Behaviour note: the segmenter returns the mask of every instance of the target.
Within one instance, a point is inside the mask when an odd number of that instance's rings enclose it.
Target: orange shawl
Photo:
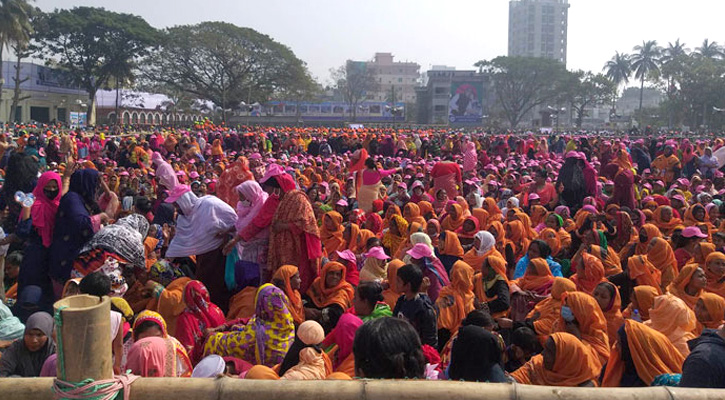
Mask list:
[[[255,301],[258,288],[253,286],[247,286],[239,292],[234,295],[229,301],[229,310],[226,316],[227,320],[251,318],[254,314],[255,310]]]
[[[552,370],[544,368],[543,355],[536,355],[522,367],[510,374],[518,383],[537,385],[575,387],[587,382],[596,380],[600,373],[601,365],[588,346],[573,335],[565,332],[561,332],[550,335],[556,347],[555,360]]]
[[[149,310],[158,312],[164,319],[167,322],[169,335],[174,336],[176,333],[176,321],[186,308],[186,304],[183,300],[183,296],[186,285],[192,280],[187,277],[182,277],[170,282],[163,291],[157,301],[155,307],[148,307]]]
[[[361,229],[359,232],[358,242],[358,246],[356,246],[356,250],[353,252],[357,255],[364,253],[366,250],[366,244],[369,239],[376,237],[376,235],[371,231],[367,229]]]
[[[497,299],[497,295],[489,298],[486,294],[486,287],[484,279],[486,278],[481,271],[474,275],[474,294],[479,301],[484,303],[493,301]],[[502,257],[496,256],[490,256],[485,259],[487,259],[488,267],[494,271],[496,275],[495,279],[497,280],[501,279],[509,283],[506,273],[506,262]],[[494,318],[499,317],[505,317],[509,310],[505,310],[492,315]]]
[[[488,229],[489,225],[489,215],[487,211],[482,208],[474,208],[472,211],[472,216],[476,218],[478,220],[479,224],[479,226],[478,224],[480,230],[484,230]]]
[[[699,300],[702,302],[710,317],[709,321],[699,321],[698,319],[697,328],[695,334],[699,336],[704,328],[715,329],[719,328],[723,323],[723,317],[725,314],[725,299],[718,295],[713,293],[703,293]]]
[[[524,256],[528,249],[530,241],[525,235],[525,230],[524,223],[518,219],[513,221],[507,222],[505,226],[509,228],[510,233],[509,235],[507,231],[507,238],[509,239],[509,243],[512,244],[515,258],[517,260]]]
[[[605,272],[605,276],[609,277],[610,276],[615,275],[622,272],[621,260],[618,254],[610,247],[606,249],[596,245],[590,245],[588,253],[594,256],[600,260],[603,266]]]
[[[579,271],[570,278],[576,285],[578,291],[581,291],[591,295],[598,284],[602,282],[608,282],[605,278],[605,270],[600,260],[596,257],[587,253],[582,253],[581,263],[583,264],[583,273],[580,277]]]
[[[298,325],[305,321],[305,316],[303,304],[299,290],[292,289],[291,284],[291,279],[294,275],[299,273],[298,268],[292,265],[283,265],[275,272],[272,278],[273,281],[278,280],[284,282],[284,287],[281,288],[287,297],[288,301],[288,308],[293,318],[294,322]]]
[[[555,230],[551,228],[547,228],[542,230],[539,234],[539,238],[543,240],[548,244],[551,249],[551,256],[556,257],[561,250],[562,246],[561,241],[559,236]]]
[[[725,263],[725,254],[718,252],[713,252],[706,257],[706,266],[705,271],[708,283],[705,289],[706,291],[720,295],[721,297],[725,297],[725,276],[717,273],[713,271],[713,263]]]
[[[637,374],[644,383],[650,385],[655,377],[664,374],[681,373],[684,358],[663,334],[645,325],[628,319],[624,324],[629,352],[635,367]],[[619,387],[625,368],[621,355],[621,346],[618,342],[612,350],[603,378],[602,387]]]
[[[605,281],[604,284],[609,286],[614,294],[607,310],[602,310],[607,323],[607,332],[610,344],[613,347],[617,339],[617,332],[622,325],[624,320],[621,310],[621,297],[618,288],[610,282]]]
[[[339,305],[344,310],[348,309],[354,296],[354,289],[345,279],[345,273],[346,269],[344,265],[338,262],[329,262],[323,267],[319,276],[314,280],[307,293],[312,300],[315,306],[319,308],[324,308],[334,304]],[[326,277],[329,272],[337,272],[342,271],[342,277],[339,284],[332,288],[326,288]]]
[[[455,209],[456,217],[454,220],[449,212],[441,222],[441,229],[446,230],[455,231],[461,227],[466,218],[464,215],[463,209],[458,203],[447,206],[451,208]]]
[[[633,302],[624,310],[623,315],[626,318],[631,318],[635,308],[634,306],[636,301],[641,320],[645,321],[650,319],[649,312],[654,303],[654,299],[661,294],[660,290],[658,286],[640,285],[634,288],[631,296],[633,297]]]
[[[482,207],[488,212],[488,220],[486,225],[488,226],[495,222],[501,222],[503,218],[502,212],[496,203],[496,200],[490,197],[485,197]]]
[[[403,212],[403,216],[409,224],[418,223],[424,230],[426,226],[426,219],[421,215],[421,211],[418,205],[412,202],[410,202],[405,205]]]
[[[499,221],[493,221],[489,226],[488,231],[493,234],[494,238],[496,239],[496,243],[495,247],[502,255],[505,251],[505,247],[508,243],[508,239],[506,237],[506,233],[505,228],[503,223]]]
[[[697,203],[690,206],[686,211],[683,217],[682,223],[686,226],[695,226],[706,225],[709,221],[707,212],[705,208],[702,204]],[[697,207],[701,208],[704,212],[705,217],[703,221],[697,220],[694,216],[694,212]]]
[[[521,212],[516,212],[514,217],[523,223],[524,229],[524,233],[525,237],[529,240],[535,240],[538,236],[537,232],[533,228],[532,223],[530,218],[527,213]]]
[[[357,253],[359,238],[361,232],[360,228],[358,224],[351,223],[349,225],[350,229],[350,233],[348,241],[346,246],[348,250],[352,251],[353,253]],[[342,248],[339,250],[342,251]]]
[[[439,311],[437,320],[439,329],[446,329],[453,334],[458,331],[461,322],[470,311],[474,310],[474,302],[475,296],[473,292],[473,283],[474,271],[469,265],[462,261],[456,261],[453,266],[450,273],[450,285],[443,287],[436,302],[436,305]]]
[[[484,260],[489,257],[497,257],[505,260],[504,256],[494,247],[489,251],[479,256],[477,250],[474,248],[472,248],[463,255],[463,261],[473,267],[475,272],[480,272],[482,268]],[[506,277],[506,268],[504,263],[504,272],[502,276]]]
[[[463,257],[464,253],[457,234],[451,231],[445,231],[445,235],[444,247],[440,254],[458,257]]]
[[[323,215],[323,222],[320,229],[320,238],[328,256],[334,255],[336,250],[344,250],[345,242],[343,238],[344,228],[342,225],[343,218],[337,211],[330,211]],[[332,221],[334,225],[333,229],[328,229],[325,219]]]
[[[538,318],[533,322],[536,332],[540,340],[544,341],[552,331],[554,323],[560,317],[562,299],[562,295],[567,292],[572,292],[576,291],[576,285],[569,279],[561,277],[555,277],[552,285],[551,296],[536,304],[533,310],[526,316],[531,319],[537,313],[539,314]]]
[[[547,213],[547,211],[545,207],[541,205],[536,205],[531,207],[530,213],[531,215],[531,225],[535,228],[545,220]]]
[[[644,323],[665,335],[685,358],[690,352],[686,342],[696,337],[692,332],[696,327],[696,318],[694,312],[688,307],[684,301],[673,295],[668,293],[655,298],[653,306],[649,311],[650,319]]]
[[[388,289],[383,290],[383,295],[385,303],[388,304],[391,309],[395,309],[394,308],[401,294],[400,290],[397,287],[397,273],[400,268],[405,265],[404,262],[398,259],[393,259],[388,263],[387,268],[387,279]]]
[[[597,302],[592,296],[582,292],[570,292],[563,295],[563,304],[570,307],[575,318],[578,323],[582,338],[582,341],[590,345],[598,357],[599,363],[599,368],[606,363],[609,357],[610,347],[607,332],[607,323],[603,313]],[[552,329],[556,332],[565,331],[566,325],[562,317],[560,316],[556,326]]]
[[[698,291],[695,295],[689,295],[686,291],[687,286],[691,280],[693,275],[700,266],[696,264],[687,264],[682,269],[674,280],[670,284],[667,288],[667,291],[683,300],[687,305],[689,307],[694,310],[696,303],[703,291],[703,290]]]
[[[653,238],[650,243],[654,243],[647,253],[648,260],[662,273],[661,282],[661,288],[664,290],[674,279],[678,271],[677,262],[672,248],[668,242],[662,238]]]
[[[659,206],[653,213],[652,221],[659,229],[664,236],[670,236],[675,227],[682,224],[682,220],[673,216],[670,220],[666,222],[662,219],[662,215],[663,210],[670,206]]]
[[[554,278],[545,259],[541,258],[534,258],[529,261],[529,265],[523,277],[518,279],[513,280],[510,282],[522,290],[530,290],[538,293],[547,292],[554,280]]]
[[[627,261],[627,267],[629,274],[629,278],[636,281],[637,285],[641,286],[646,285],[656,288],[658,294],[662,294],[661,285],[661,271],[656,268],[648,259],[646,255],[631,256]]]
[[[420,211],[420,215],[424,217],[425,219],[425,215],[429,213],[432,213],[432,218],[436,218],[437,217],[431,203],[427,201],[421,201],[417,203],[417,207],[418,206]]]

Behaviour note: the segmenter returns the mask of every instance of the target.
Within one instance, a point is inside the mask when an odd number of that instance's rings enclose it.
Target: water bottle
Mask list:
[[[635,309],[632,314],[632,319],[638,322],[642,322],[642,318],[641,317],[638,309]]]
[[[24,193],[21,191],[17,191],[14,196],[15,201],[22,205],[24,207],[30,207],[33,205],[34,201],[34,195],[31,193]]]

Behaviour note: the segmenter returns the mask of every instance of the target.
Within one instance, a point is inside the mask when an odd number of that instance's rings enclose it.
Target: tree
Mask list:
[[[631,55],[632,68],[635,73],[635,78],[640,80],[641,84],[640,91],[640,96],[639,109],[642,109],[644,86],[645,79],[650,79],[660,73],[659,67],[660,63],[659,58],[661,54],[661,48],[657,45],[657,41],[652,41],[644,41],[642,45],[638,45],[634,47],[635,53]]]
[[[20,77],[21,69],[21,60],[30,56],[31,54],[28,50],[27,43],[16,43],[15,45],[11,46],[17,57],[16,65],[14,67],[15,71],[15,75],[13,78],[14,84],[13,97],[10,110],[10,114],[8,120],[17,122],[21,122],[16,116],[17,112],[16,111],[20,102],[33,97],[29,95],[21,96],[21,85],[30,79],[30,75],[22,79]]]
[[[311,80],[305,64],[286,46],[250,28],[245,28],[222,22],[204,22],[196,25],[186,25],[169,28],[164,32],[160,50],[147,59],[143,66],[144,79],[169,85],[200,99],[209,100],[222,109],[222,118],[226,119],[226,110],[234,108],[243,101],[253,100],[261,103],[297,86],[309,85]]]
[[[90,124],[95,123],[94,107],[96,92],[107,84],[112,77],[127,76],[134,67],[134,62],[149,53],[150,49],[157,43],[158,32],[142,18],[134,15],[111,12],[102,8],[84,7],[77,7],[70,10],[57,10],[46,16],[38,28],[36,55],[67,71],[75,83],[84,89],[88,95],[88,120]]]
[[[572,73],[571,83],[567,85],[568,97],[568,101],[572,110],[576,114],[575,127],[581,127],[587,108],[597,104],[609,103],[616,97],[617,87],[613,81],[605,75],[599,74],[596,75],[590,72],[585,72],[580,70]]]
[[[508,57],[502,56],[486,62],[482,69],[484,73],[490,74],[499,104],[503,111],[505,118],[509,121],[511,128],[515,128],[526,114],[536,107],[556,98],[561,92],[562,83],[566,81],[568,74],[563,64],[553,60],[541,58],[517,57]]]
[[[696,49],[696,53],[701,57],[706,58],[717,59],[723,57],[724,53],[723,54],[723,49],[719,46],[717,42],[712,42],[708,39],[704,39],[702,45]]]
[[[616,52],[612,59],[606,63],[603,69],[606,73],[606,75],[617,87],[617,89],[623,84],[629,83],[629,78],[632,72],[630,59],[629,55],[617,52]]]
[[[33,30],[30,20],[32,12],[32,8],[26,0],[0,0],[0,64],[3,59],[3,52],[5,48],[18,43],[23,44],[27,43]],[[0,68],[0,107],[2,104],[2,88],[4,81],[2,68]],[[9,117],[14,119],[14,116]]]
[[[662,50],[662,55],[660,59],[661,67],[661,75],[667,80],[667,88],[666,88],[668,107],[664,110],[668,116],[668,126],[672,128],[676,112],[676,107],[671,106],[677,102],[678,88],[683,72],[685,65],[688,61],[688,53],[689,51],[684,43],[677,39],[674,43],[669,42],[667,47]]]
[[[335,87],[341,94],[343,99],[351,110],[353,123],[356,119],[358,105],[368,97],[368,92],[377,90],[378,85],[372,71],[368,68],[366,63],[360,62],[355,62],[348,60],[345,65],[331,70],[331,77]]]

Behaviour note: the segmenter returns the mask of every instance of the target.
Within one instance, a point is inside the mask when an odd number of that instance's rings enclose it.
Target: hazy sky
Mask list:
[[[392,52],[398,60],[418,61],[423,72],[433,65],[448,65],[463,69],[473,69],[472,64],[481,59],[490,59],[507,53],[508,0],[196,0],[36,0],[36,4],[45,11],[82,5],[104,7],[110,10],[140,15],[156,28],[195,23],[207,20],[219,20],[255,29],[290,47],[308,66],[313,75],[324,84],[329,80],[329,69],[343,64],[347,59],[362,60],[371,59],[375,52]],[[627,52],[644,39],[655,39],[662,45],[679,38],[691,48],[698,47],[705,37],[723,44],[725,36],[722,26],[725,3],[717,0],[570,0],[568,40],[568,68],[599,71],[616,50]]]

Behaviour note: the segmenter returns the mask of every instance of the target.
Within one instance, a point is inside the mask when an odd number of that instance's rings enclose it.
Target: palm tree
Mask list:
[[[662,55],[660,59],[662,76],[666,78],[667,82],[667,94],[670,99],[674,96],[676,89],[675,85],[682,76],[684,67],[688,57],[689,50],[684,43],[681,43],[679,37],[674,43],[670,42],[668,44],[662,51]],[[671,110],[668,112],[669,126],[671,127],[673,123],[673,116]]]
[[[723,57],[723,49],[715,42],[710,42],[709,39],[704,39],[702,45],[696,49],[697,54],[701,57],[715,59]]]
[[[653,41],[643,41],[643,45],[638,45],[634,47],[635,53],[631,55],[632,68],[635,73],[635,78],[641,81],[639,109],[641,112],[643,99],[644,80],[660,72],[660,63],[659,58],[662,52],[656,41],[652,40]]]
[[[618,89],[620,85],[628,83],[632,72],[630,59],[629,55],[617,52],[616,52],[612,59],[606,63],[603,69],[606,73],[606,76],[614,82]]]
[[[0,0],[0,60],[3,60],[3,50],[12,44],[23,43],[27,43],[33,30],[30,19],[32,8],[26,0]],[[0,68],[0,105],[2,100],[2,86],[4,82],[2,74],[2,68]]]

